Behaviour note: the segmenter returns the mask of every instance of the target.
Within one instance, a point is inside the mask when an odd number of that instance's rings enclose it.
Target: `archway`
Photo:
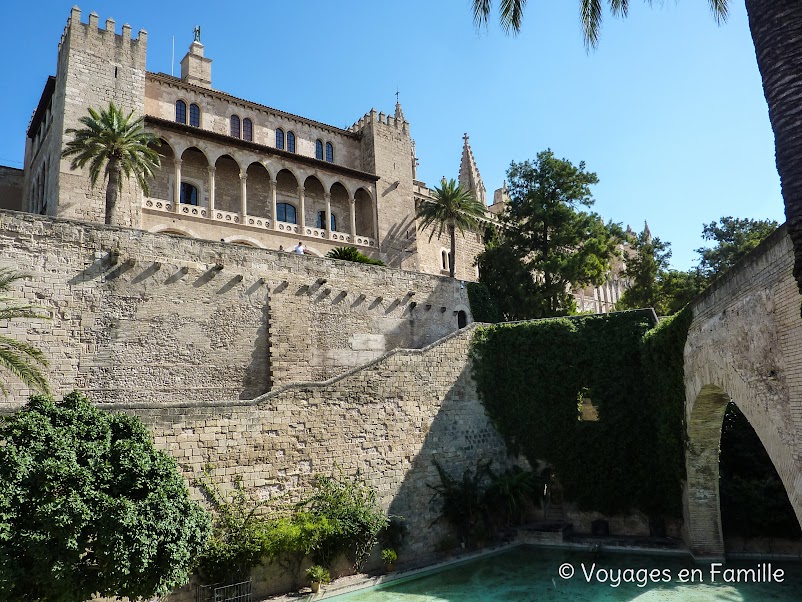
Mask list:
[[[721,558],[725,553],[721,506],[719,465],[723,422],[731,398],[721,386],[707,384],[701,387],[692,405],[688,418],[687,430],[688,438],[686,454],[686,493],[684,507],[685,526],[688,542],[695,556]],[[786,472],[795,464],[787,448],[767,443],[767,434],[760,415],[761,409],[755,401],[745,396],[739,403],[740,410],[751,425],[783,482],[787,497],[798,517],[801,506],[790,481],[793,475]]]

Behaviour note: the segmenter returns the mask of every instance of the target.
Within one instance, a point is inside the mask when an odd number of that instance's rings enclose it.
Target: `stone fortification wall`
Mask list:
[[[468,327],[423,350],[397,350],[372,363],[326,382],[287,385],[254,400],[189,404],[117,404],[108,407],[137,414],[154,432],[156,445],[174,455],[190,480],[210,464],[212,478],[226,489],[238,475],[249,490],[264,497],[287,493],[294,499],[310,488],[314,474],[331,474],[341,469],[347,476],[358,473],[379,490],[382,504],[393,514],[405,517],[409,535],[399,557],[408,564],[417,564],[434,553],[435,545],[445,532],[445,525],[434,523],[439,514],[439,504],[428,485],[440,482],[431,459],[435,458],[454,476],[460,477],[465,469],[475,468],[478,459],[492,459],[495,470],[507,466],[506,446],[487,419],[470,376],[468,348],[473,328]],[[257,584],[259,594],[265,593],[270,584]]]
[[[15,321],[0,331],[39,346],[51,363],[47,375],[57,395],[78,387],[98,402],[205,401],[224,399],[250,399],[269,390],[273,384],[326,378],[379,356],[393,347],[419,347],[456,329],[455,309],[467,307],[466,292],[450,279],[233,245],[9,212],[0,212],[0,264],[28,272],[32,277],[18,287],[14,294],[42,307],[52,319]],[[30,392],[13,384],[5,405],[21,404]]]

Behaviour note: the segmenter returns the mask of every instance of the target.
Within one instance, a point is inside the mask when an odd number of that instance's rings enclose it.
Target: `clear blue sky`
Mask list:
[[[653,234],[673,243],[673,266],[684,270],[696,263],[702,225],[724,215],[784,220],[771,130],[742,1],[732,0],[730,21],[718,28],[704,0],[679,0],[652,8],[634,0],[628,20],[605,19],[598,51],[586,54],[581,39],[577,0],[530,0],[520,37],[506,37],[493,20],[487,31],[474,30],[469,0],[341,0],[173,2],[92,0],[80,4],[84,22],[94,9],[103,24],[108,17],[148,31],[148,70],[171,72],[171,41],[175,35],[176,70],[192,39],[193,26],[201,25],[206,55],[213,59],[213,87],[241,97],[344,128],[372,108],[392,112],[397,88],[420,157],[419,178],[433,185],[443,176],[457,177],[463,133],[467,131],[488,193],[500,186],[510,162],[529,159],[545,147],[576,163],[583,160],[600,177],[594,209],[604,217],[640,229],[647,219]],[[4,92],[0,97],[0,164],[22,167],[25,131],[47,76],[55,71],[57,44],[73,2],[5,0],[0,28],[0,75]]]

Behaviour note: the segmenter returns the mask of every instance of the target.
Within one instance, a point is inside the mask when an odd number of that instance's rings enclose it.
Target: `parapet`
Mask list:
[[[115,30],[115,22],[113,18],[108,18],[105,23],[105,29],[99,26],[99,15],[93,11],[88,18],[88,24],[81,23],[81,9],[75,5],[72,9],[59,43],[59,52],[61,51],[64,41],[71,30],[80,31],[86,36],[86,41],[91,41],[93,36],[97,40],[107,42],[112,39],[116,43],[129,43],[144,50],[147,43],[147,31],[143,29],[139,30],[137,38],[132,39],[131,35],[132,27],[127,23],[123,25],[121,34],[117,34]]]
[[[408,121],[399,119],[388,114],[386,115],[382,112],[377,113],[375,109],[371,110],[346,130],[355,133],[360,133],[368,123],[379,124],[393,128],[407,134],[409,131],[409,125]]]

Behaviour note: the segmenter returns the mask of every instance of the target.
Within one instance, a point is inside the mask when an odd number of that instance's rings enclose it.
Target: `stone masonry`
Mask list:
[[[195,401],[204,402],[225,399],[252,399],[280,384],[329,378],[378,357],[394,348],[423,346],[457,329],[457,311],[469,313],[466,291],[449,278],[279,252],[11,212],[0,212],[0,264],[31,274],[18,293],[44,310],[51,319],[15,321],[0,331],[39,346],[50,361],[48,377],[57,395],[79,387],[97,402]],[[4,403],[12,405],[22,403],[30,392],[18,385]]]
[[[695,554],[702,556],[724,556],[718,489],[718,457],[723,416],[727,403],[732,399],[752,425],[777,469],[798,519],[802,522],[802,331],[800,316],[800,296],[792,275],[793,249],[784,225],[773,234],[759,247],[705,291],[692,305],[693,319],[685,349],[686,412],[688,439],[685,511],[685,537]]]

